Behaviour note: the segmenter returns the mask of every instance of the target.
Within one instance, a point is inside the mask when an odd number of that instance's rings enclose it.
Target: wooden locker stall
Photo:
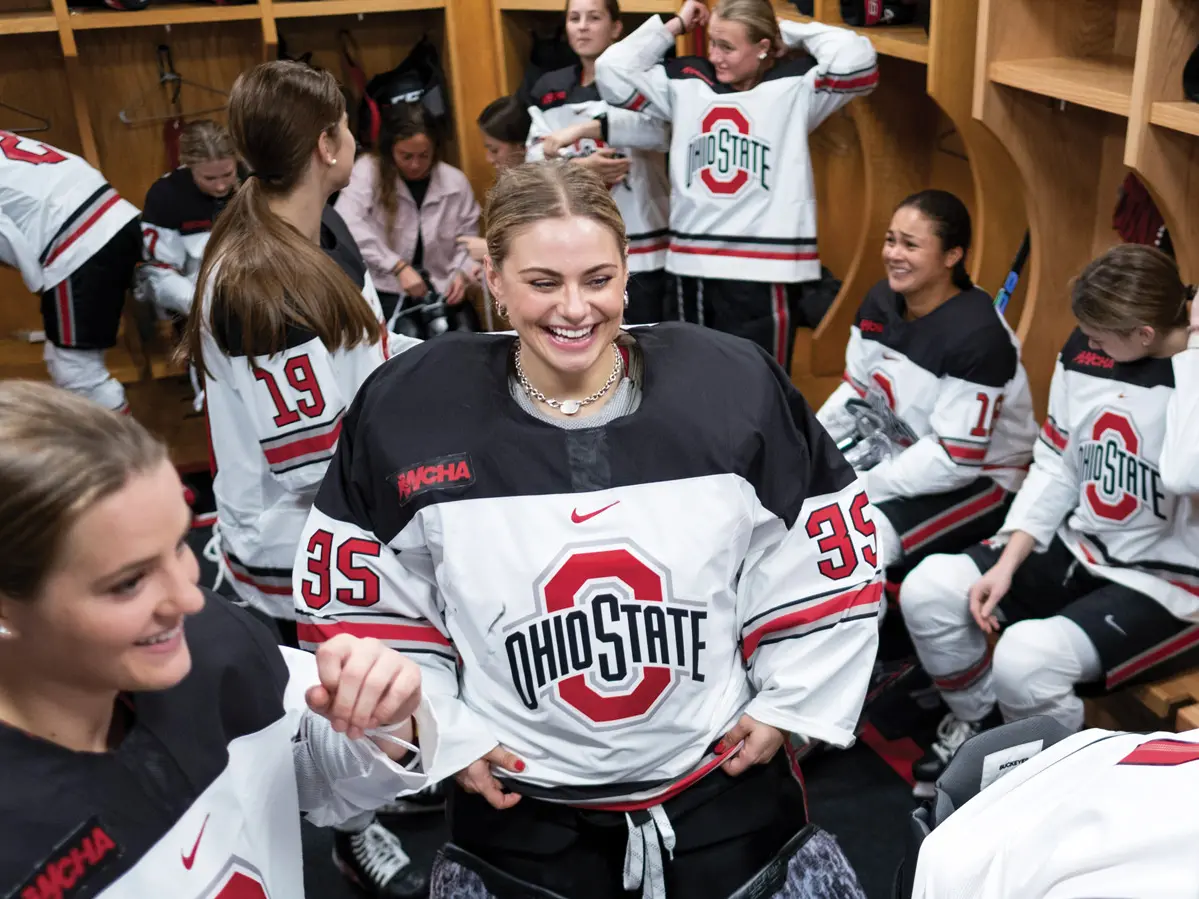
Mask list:
[[[817,330],[799,332],[792,364],[792,377],[813,405],[819,405],[838,383],[844,363],[844,350],[856,309],[869,287],[883,276],[880,248],[895,205],[908,194],[930,186],[952,191],[961,197],[971,211],[975,235],[968,263],[973,279],[992,294],[1000,288],[1027,227],[1020,191],[1011,189],[1017,175],[1011,159],[995,137],[970,116],[977,6],[952,0],[932,0],[929,32],[916,25],[854,29],[870,38],[879,55],[880,85],[870,96],[856,100],[821,126],[811,137],[819,213],[819,232],[821,259],[844,283],[836,301]],[[837,0],[815,0],[815,20],[844,27]],[[808,21],[789,0],[774,0],[780,17],[798,21]],[[1009,319],[1016,320],[1024,294],[1019,291],[1009,306]]]

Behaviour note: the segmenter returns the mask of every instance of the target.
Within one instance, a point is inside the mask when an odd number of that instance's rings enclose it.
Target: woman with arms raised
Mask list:
[[[47,385],[11,381],[0,384],[0,760],[5,778],[0,800],[6,835],[0,850],[0,893],[7,896],[200,897],[304,897],[298,810],[318,825],[334,824],[424,785],[437,740],[435,720],[420,699],[418,666],[375,641],[343,636],[312,654],[277,647],[268,629],[245,610],[197,588],[198,566],[186,540],[192,519],[166,449],[133,420]],[[410,717],[416,710],[420,750]]]
[[[627,269],[624,224],[607,187],[582,166],[551,160],[503,172],[489,201],[487,278],[490,292],[516,335],[445,335],[393,360],[358,394],[310,518],[296,568],[296,598],[318,637],[370,632],[420,654],[425,688],[444,728],[438,763],[460,771],[449,802],[453,846],[434,870],[432,896],[508,895],[501,882],[583,899],[624,894],[722,899],[761,875],[757,895],[793,896],[810,849],[835,849],[826,837],[809,839],[801,785],[779,751],[788,732],[843,746],[851,742],[875,655],[880,589],[872,512],[858,481],[779,366],[750,341],[676,322],[625,332],[621,327]],[[846,897],[860,895],[851,873],[830,878]],[[424,398],[434,387],[443,404],[432,409]]]
[[[665,268],[677,277],[685,319],[755,340],[788,370],[796,325],[816,326],[824,310],[803,310],[804,283],[821,279],[816,230],[816,203],[808,137],[827,117],[854,98],[871,92],[877,82],[876,56],[869,39],[848,30],[815,23],[779,22],[770,0],[721,0],[710,14],[701,0],[687,0],[666,25],[655,15],[627,37],[611,46],[595,61],[596,84],[602,98],[613,105],[648,115],[673,126],[670,153],[670,243]],[[688,57],[662,62],[678,37],[708,23],[708,58]],[[784,58],[786,47],[801,47],[816,60]]]

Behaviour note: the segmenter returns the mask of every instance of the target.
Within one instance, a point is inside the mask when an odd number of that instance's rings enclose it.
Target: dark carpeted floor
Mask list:
[[[812,820],[836,836],[855,869],[870,899],[890,899],[893,875],[902,857],[908,817],[915,805],[908,783],[896,772],[916,749],[909,739],[887,739],[911,732],[914,718],[921,718],[919,729],[926,731],[936,719],[933,713],[916,710],[903,689],[897,689],[871,708],[877,726],[868,742],[865,738],[846,751],[827,750],[812,756],[804,764]],[[362,899],[363,894],[344,880],[331,861],[331,833],[305,824],[303,829],[306,894],[309,899]],[[443,815],[432,813],[388,821],[417,865],[429,866],[447,835]],[[190,542],[201,561],[202,583],[211,586],[215,573],[213,566],[202,558],[201,551],[209,536],[209,528],[195,528]],[[206,493],[202,478],[188,480],[201,494]],[[202,496],[197,509],[207,507]]]

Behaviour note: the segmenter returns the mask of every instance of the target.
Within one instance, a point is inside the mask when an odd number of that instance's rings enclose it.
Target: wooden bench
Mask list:
[[[1154,682],[1123,690],[1101,698],[1086,701],[1088,726],[1135,731],[1161,730],[1179,732],[1199,727],[1199,668]]]

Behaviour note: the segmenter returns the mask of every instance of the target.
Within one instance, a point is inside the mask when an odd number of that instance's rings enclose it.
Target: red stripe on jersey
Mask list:
[[[861,397],[865,397],[867,392],[865,388],[861,386],[845,371],[842,376],[842,380],[849,384]]]
[[[1199,760],[1199,744],[1183,741],[1160,739],[1146,742],[1140,745],[1116,764],[1124,765],[1173,766]]]
[[[986,493],[971,501],[948,511],[903,536],[901,542],[903,549],[907,551],[939,536],[942,532],[950,530],[972,517],[981,514],[991,507],[1003,501],[1007,492],[1002,486],[997,485]]]
[[[59,256],[85,233],[96,222],[101,218],[104,213],[121,199],[119,194],[114,191],[111,197],[106,201],[90,216],[69,235],[66,239],[59,243],[43,264],[43,267],[49,267]]]
[[[986,672],[990,668],[992,659],[992,652],[989,648],[981,659],[965,670],[949,675],[932,677],[932,681],[938,689],[951,692],[963,690],[977,682]]]
[[[844,77],[833,75],[827,75],[817,79],[814,85],[815,89],[850,90],[855,90],[876,85],[880,76],[876,68],[868,73],[851,77]]]
[[[330,621],[319,624],[297,622],[297,638],[305,642],[316,643],[328,641],[337,635],[343,633],[362,638],[370,637],[384,641],[401,641],[423,643],[447,647],[452,647],[452,642],[432,625],[404,624],[381,622]]]
[[[939,442],[951,458],[956,461],[973,462],[982,462],[985,458],[989,447],[975,444],[958,443],[943,437]]]
[[[640,111],[647,103],[645,96],[637,92],[626,107],[632,111]]]
[[[1042,435],[1049,443],[1060,451],[1064,451],[1068,442],[1068,438],[1059,431],[1051,418],[1047,418],[1043,426]]]
[[[264,450],[264,454],[269,464],[276,465],[312,453],[329,450],[335,445],[339,437],[342,421],[339,419],[331,430],[326,433],[303,438]]]
[[[789,253],[745,250],[738,250],[723,248],[690,247],[671,242],[670,251],[676,253],[694,255],[706,255],[756,259],[795,261],[814,260],[818,258],[818,251],[805,251]]]
[[[265,595],[291,596],[293,591],[290,585],[285,586],[266,583],[243,571],[239,571],[230,561],[226,553],[225,558],[226,566],[230,574],[235,580],[248,584]]]
[[[684,777],[672,784],[663,791],[646,800],[625,803],[601,804],[578,806],[584,808],[616,812],[628,812],[642,810],[658,805],[677,795],[712,771],[739,750],[742,746],[738,745],[730,748],[720,755],[714,757]]]
[[[662,242],[643,246],[630,246],[627,252],[630,255],[649,253],[656,252],[669,249],[669,242]]]
[[[820,602],[781,616],[767,622],[742,639],[742,653],[745,660],[750,659],[763,639],[772,633],[798,626],[813,623],[823,619],[841,616],[852,608],[879,602],[882,594],[882,584],[878,581],[874,581],[859,589],[847,591]]]
[[[1199,596],[1199,585],[1192,584],[1175,580],[1169,580],[1168,583],[1185,591],[1194,595]]]

